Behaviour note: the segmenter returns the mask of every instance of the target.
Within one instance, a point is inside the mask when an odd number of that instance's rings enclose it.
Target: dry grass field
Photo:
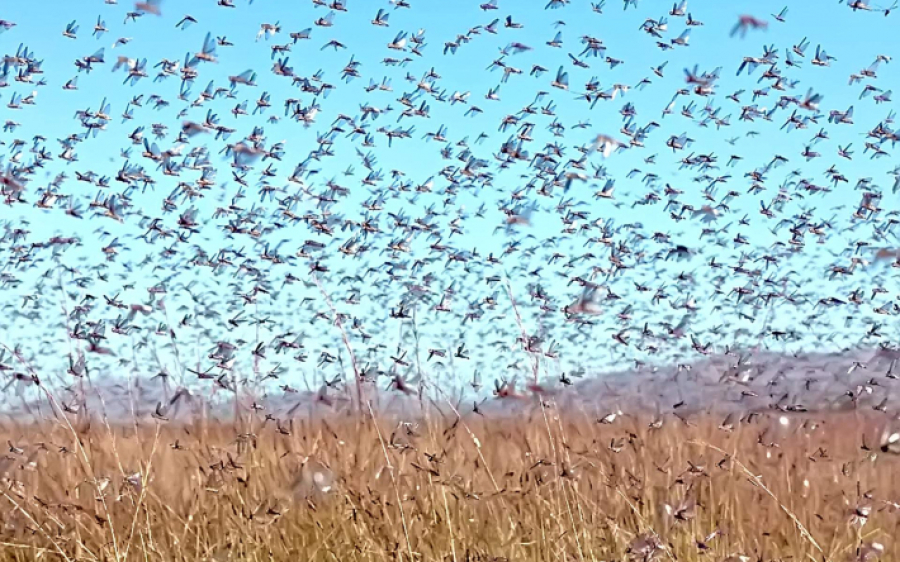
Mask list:
[[[4,426],[2,441],[9,445],[0,462],[2,482],[0,548],[1,560],[439,560],[443,561],[776,560],[894,560],[900,497],[900,459],[880,449],[883,419],[860,412],[786,418],[775,412],[725,420],[707,413],[653,420],[621,415],[603,420],[558,408],[553,403],[524,405],[513,413],[457,416],[432,410],[409,422],[396,417],[335,415],[276,423],[258,415],[237,431],[230,423],[148,423],[112,426],[101,421]]]

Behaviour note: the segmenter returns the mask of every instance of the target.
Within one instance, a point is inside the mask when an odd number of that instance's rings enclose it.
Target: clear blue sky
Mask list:
[[[502,284],[487,287],[484,277],[509,274],[522,307],[525,330],[535,334],[544,321],[538,308],[526,305],[528,284],[539,282],[562,307],[580,292],[563,276],[589,276],[591,266],[610,267],[608,247],[593,246],[595,256],[566,270],[546,264],[549,236],[560,237],[562,225],[555,207],[563,193],[546,198],[529,191],[522,203],[538,202],[531,225],[505,235],[497,205],[525,186],[535,171],[521,164],[499,171],[492,156],[516,128],[498,132],[501,119],[528,106],[540,89],[549,92],[536,106],[555,103],[556,119],[567,127],[564,137],[554,138],[546,128],[553,118],[537,113],[529,151],[533,154],[552,141],[566,148],[562,162],[580,155],[574,148],[603,133],[623,140],[621,108],[633,103],[638,127],[655,120],[659,125],[641,148],[590,158],[616,180],[616,201],[592,198],[603,182],[576,182],[565,196],[586,202],[580,209],[616,225],[639,221],[646,237],[660,231],[700,252],[690,262],[643,264],[607,282],[625,301],[613,302],[584,339],[556,316],[546,338],[560,340],[560,364],[549,369],[603,371],[633,359],[654,360],[636,348],[616,346],[609,335],[623,328],[615,316],[630,298],[635,304],[633,327],[666,320],[676,325],[684,313],[634,295],[632,281],[655,287],[666,284],[675,303],[692,296],[699,302],[692,333],[725,323],[718,346],[730,343],[738,326],[758,334],[766,311],[753,323],[741,321],[724,296],[712,298],[714,274],[704,265],[711,257],[732,266],[742,250],[759,258],[773,242],[789,240],[786,226],[775,235],[767,229],[812,207],[814,223],[836,216],[835,227],[821,246],[808,234],[802,255],[784,259],[779,275],[796,268],[812,304],[777,311],[768,328],[793,329],[818,298],[845,295],[856,284],[868,292],[880,275],[891,292],[877,303],[895,298],[897,285],[883,267],[832,282],[825,279],[829,265],[850,261],[834,255],[871,233],[871,223],[843,233],[862,194],[853,188],[858,178],[869,177],[886,191],[880,206],[887,212],[898,208],[891,192],[893,155],[872,161],[863,151],[866,135],[894,106],[858,98],[866,83],[897,91],[897,61],[879,66],[878,79],[848,86],[849,75],[869,66],[880,55],[894,55],[896,16],[856,12],[834,1],[790,3],[784,24],[772,19],[786,3],[690,1],[687,10],[704,25],[691,29],[689,45],[662,52],[640,27],[647,18],[668,18],[667,42],[685,29],[685,18],[667,15],[672,5],[644,0],[626,11],[619,0],[608,0],[601,16],[576,0],[559,10],[544,10],[545,2],[500,0],[498,11],[482,12],[477,1],[412,0],[412,9],[395,9],[387,3],[352,0],[327,29],[312,23],[330,11],[306,1],[238,0],[233,10],[209,1],[163,1],[161,14],[123,23],[131,3],[49,1],[8,3],[0,9],[0,18],[18,24],[0,36],[0,51],[11,56],[22,42],[42,64],[45,87],[14,82],[0,90],[2,120],[20,124],[1,134],[7,163],[13,138],[26,140],[24,160],[36,134],[55,157],[32,177],[26,204],[0,208],[0,219],[13,227],[27,220],[32,242],[57,234],[79,236],[84,246],[66,251],[63,263],[102,263],[101,248],[117,235],[128,248],[109,266],[110,280],[68,290],[100,299],[90,318],[112,322],[119,312],[103,306],[101,295],[113,296],[123,282],[136,284],[122,295],[128,303],[146,300],[146,287],[174,273],[172,285],[194,279],[234,306],[252,285],[228,271],[213,277],[208,269],[191,271],[183,262],[199,247],[210,254],[229,246],[260,254],[246,238],[229,240],[211,214],[237,191],[228,161],[218,154],[225,144],[208,136],[193,137],[190,146],[207,145],[217,171],[218,186],[194,203],[203,228],[172,260],[155,259],[159,271],[135,265],[151,250],[157,257],[166,240],[149,247],[133,237],[142,232],[134,216],[121,225],[105,219],[75,221],[60,211],[34,208],[37,190],[62,171],[69,176],[60,191],[89,201],[98,188],[75,180],[75,171],[115,177],[134,127],[162,123],[169,127],[159,149],[171,148],[182,120],[202,121],[210,109],[237,132],[227,142],[237,142],[257,125],[265,127],[266,146],[283,139],[286,151],[270,184],[297,191],[286,179],[339,114],[359,117],[361,104],[393,109],[370,126],[396,128],[401,92],[409,92],[431,67],[442,77],[436,83],[449,99],[455,92],[472,92],[467,105],[429,100],[429,118],[404,118],[398,126],[416,126],[412,138],[388,144],[380,134],[373,152],[389,186],[394,168],[416,185],[435,175],[435,193],[387,201],[379,225],[390,231],[387,210],[419,219],[428,206],[443,210],[441,168],[460,162],[441,159],[442,144],[421,139],[445,125],[450,143],[467,137],[474,154],[490,163],[492,186],[464,189],[436,222],[451,248],[500,255],[511,238],[534,235],[520,247],[538,246],[534,258],[506,258],[501,268],[486,264],[468,276],[444,257],[406,280],[418,283],[424,273],[433,273],[435,293],[452,284],[471,303],[499,291],[498,306],[481,320],[460,325],[467,303],[454,301],[454,322],[423,308],[421,347],[447,349],[446,375],[465,379],[478,368],[488,381],[515,371],[503,369],[518,359],[525,374],[528,359],[512,339],[518,331]],[[334,375],[337,366],[314,367],[320,351],[342,352],[336,331],[288,298],[313,297],[315,311],[326,310],[317,291],[296,286],[259,303],[260,315],[274,320],[261,339],[283,331],[306,332],[309,362],[302,364],[269,351],[264,369],[281,361],[292,384]],[[708,173],[732,177],[717,188],[717,202],[731,189],[742,193],[716,225],[732,224],[720,249],[700,239],[700,220],[672,221],[662,204],[632,207],[634,201],[669,184],[686,192],[678,199],[699,208],[703,203],[697,169],[681,169],[678,161],[689,153],[717,155],[719,169]],[[763,69],[736,77],[743,56],[762,57],[764,44],[778,48],[780,71],[797,85],[787,92],[771,91],[755,103],[771,109],[781,94],[803,96],[809,87],[822,96],[820,122],[802,130],[779,130],[793,109],[778,109],[771,122],[740,122],[741,106],[750,104]],[[228,88],[228,77],[252,69],[258,74],[256,87],[238,86],[235,99],[218,98],[193,109],[178,99],[179,78],[153,82],[161,58],[178,61],[200,50],[206,32],[227,37],[235,46],[217,48],[218,63],[203,63],[187,98],[194,101],[209,82]],[[360,305],[337,304],[375,330],[371,342],[355,341],[360,357],[367,346],[383,343],[388,349],[372,351],[372,361],[388,371],[396,345],[413,354],[406,325],[384,320],[402,292],[397,281],[384,292],[359,282]],[[311,39],[293,44],[289,62],[297,76],[309,77],[321,69],[324,81],[336,86],[309,128],[283,117],[283,100],[297,97],[307,107],[314,99],[272,72],[271,45],[291,42],[288,34],[312,27]],[[59,294],[43,289],[40,319],[11,318],[6,344],[21,343],[44,366],[65,364]],[[340,134],[334,145],[336,156],[311,163],[321,171],[306,182],[316,194],[331,177],[352,191],[332,209],[350,220],[360,220],[368,192],[355,141]],[[383,272],[366,274],[365,266],[381,263],[392,233],[376,239],[367,257],[351,261],[336,250],[350,235],[338,232],[330,243],[301,224],[262,237],[273,247],[287,237],[281,254],[292,254],[310,237],[330,244],[322,257],[332,270],[383,279]],[[660,115],[677,89],[687,87],[682,70],[697,65],[702,72],[723,68],[711,104],[730,117],[730,127],[698,127],[704,98],[680,96],[670,116]],[[790,201],[771,222],[759,214],[759,199],[770,202],[792,170],[822,186],[830,185],[823,172],[833,163],[850,180],[830,193]],[[178,213],[162,214],[162,201],[179,181],[195,181],[200,174],[186,171],[178,178],[165,176],[133,146],[130,162],[142,165],[158,182],[155,190],[134,195],[135,206],[173,228]],[[846,310],[827,315],[834,328],[818,327],[790,348],[854,344],[864,333],[873,306],[860,307],[849,330],[842,330]],[[81,131],[75,111],[97,111],[106,98],[112,119],[98,135],[78,145],[76,163],[61,161],[59,139]],[[224,335],[214,321],[204,327],[180,328],[179,351],[194,360]],[[30,270],[5,267],[24,283],[3,292],[2,302],[18,308],[50,261]],[[591,68],[573,67],[567,53],[580,54],[584,34],[602,39],[608,56],[625,61],[613,69],[600,58],[582,57]],[[632,89],[593,108],[576,98],[593,75],[604,90],[620,83]],[[503,59],[524,72],[501,84],[502,71],[487,69],[503,47],[515,41],[534,49]],[[425,30],[424,57],[386,48],[398,32]],[[123,70],[111,72],[118,55],[146,60],[149,77],[127,86]],[[764,193],[752,196],[745,173],[766,165],[777,154],[790,160],[768,174]],[[482,32],[452,55],[442,53],[445,42],[500,17],[497,35]],[[728,31],[744,12],[769,21],[768,29],[732,39]],[[131,122],[120,117],[133,96],[155,94],[170,102],[166,108],[136,107]],[[268,215],[278,207],[274,202],[260,203],[257,186],[262,163],[249,172],[245,208],[255,202]],[[552,242],[567,257],[579,256],[593,231]],[[230,109],[246,99],[249,112],[265,90],[273,103],[264,115],[233,116]],[[785,52],[807,36],[809,42],[802,68],[785,68]],[[106,62],[89,73],[77,72],[74,61],[104,47]],[[272,271],[276,287],[287,271],[306,280],[308,267],[302,259]],[[186,312],[174,310],[188,300],[182,291],[166,296],[172,325]],[[800,154],[821,127],[830,135],[812,147],[823,155],[807,162]],[[179,370],[163,338],[151,338],[165,368]],[[664,346],[663,360],[685,360],[692,356],[683,343]],[[829,125],[827,112],[852,107],[854,124]],[[684,132],[696,142],[676,155],[664,142]],[[827,69],[809,64],[819,44],[836,58]],[[110,345],[126,360],[134,338],[110,335]],[[635,240],[624,231],[615,238],[652,253],[668,246]],[[674,274],[694,270],[699,285],[677,290]],[[324,282],[337,302],[348,293],[336,273]],[[569,74],[570,92],[549,85],[561,64]],[[36,89],[36,105],[6,108],[14,93],[24,97]],[[362,76],[345,84],[340,72],[353,56]],[[426,257],[433,242],[416,236],[410,258]],[[282,30],[272,38],[255,40],[261,24],[278,22]],[[378,82],[390,77],[394,92],[364,92],[371,78]],[[144,347],[138,360],[143,375],[158,371]],[[723,292],[747,283],[724,268]],[[379,7],[391,13],[387,29],[370,24]],[[474,356],[468,363],[451,356],[463,341]],[[254,342],[257,334],[246,326],[227,337]],[[405,67],[385,67],[383,57],[413,58]],[[249,370],[251,344],[241,346],[238,364]],[[450,221],[462,211],[461,233],[448,238]],[[853,161],[838,158],[837,148],[853,142]],[[91,35],[99,14],[109,31],[97,39]],[[142,322],[151,330],[164,319],[159,309]],[[72,19],[80,26],[75,40],[61,34]],[[62,353],[47,353],[40,340],[57,341]],[[175,25],[187,13],[198,21],[182,30]],[[348,47],[337,51],[320,48],[334,38]],[[535,63],[549,69],[540,79],[528,75]],[[509,30],[501,23],[507,14],[524,27]],[[751,240],[739,249],[730,240],[739,232]],[[314,209],[308,196],[298,205],[298,215]],[[489,89],[499,86],[500,102],[484,99]],[[562,49],[545,45],[561,30]],[[472,216],[482,202],[489,208],[483,220]],[[641,181],[647,171],[659,176],[648,188]],[[738,89],[745,90],[739,104],[725,98]],[[693,100],[694,121],[679,114]],[[473,104],[484,110],[479,116],[463,116]],[[130,261],[134,266],[121,282],[116,276]],[[830,344],[820,342],[831,330],[841,334]],[[725,167],[732,153],[744,158],[733,167]],[[650,70],[667,61],[662,79]],[[77,75],[76,92],[61,87]],[[487,346],[496,334],[507,346]],[[113,362],[91,356],[100,369]],[[125,46],[111,47],[119,37],[131,39]],[[264,123],[270,114],[282,117],[279,123]],[[641,89],[634,88],[645,77],[653,83]],[[545,263],[541,275],[524,274]],[[590,127],[573,129],[578,121],[590,121]],[[356,176],[340,175],[351,164]],[[736,225],[746,213],[750,226]]]

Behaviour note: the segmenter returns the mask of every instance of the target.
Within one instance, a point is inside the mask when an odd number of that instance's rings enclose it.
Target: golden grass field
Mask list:
[[[783,418],[773,411],[722,428],[723,416],[665,417],[661,428],[653,420],[619,415],[609,424],[579,412],[562,415],[552,404],[524,406],[518,413],[454,416],[431,411],[409,425],[394,417],[334,415],[276,425],[257,416],[238,431],[230,423],[157,423],[111,426],[95,419],[91,424],[6,425],[2,430],[9,449],[0,462],[2,481],[0,555],[1,560],[440,560],[445,561],[778,560],[894,560],[900,497],[900,460],[877,447],[883,418],[855,413]],[[333,488],[321,494],[315,472],[334,474]]]

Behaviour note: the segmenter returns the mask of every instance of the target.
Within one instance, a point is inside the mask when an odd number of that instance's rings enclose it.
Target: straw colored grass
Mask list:
[[[240,432],[228,423],[145,423],[121,426],[51,423],[1,428],[10,450],[1,458],[0,560],[386,560],[523,561],[678,560],[851,560],[879,554],[878,543],[890,560],[898,530],[895,502],[900,500],[898,460],[878,449],[882,418],[855,413],[783,418],[777,413],[757,415],[728,431],[719,428],[722,418],[698,413],[685,421],[670,415],[658,429],[652,420],[622,415],[605,424],[588,415],[562,412],[551,403],[524,405],[515,413],[458,416],[434,410],[415,417],[329,415],[283,423],[265,422],[262,414],[244,420]],[[316,487],[315,470],[333,474],[334,488],[323,494]]]

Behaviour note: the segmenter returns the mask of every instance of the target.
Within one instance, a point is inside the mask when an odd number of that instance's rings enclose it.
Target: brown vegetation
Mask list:
[[[630,416],[561,415],[553,404],[525,406],[520,413],[457,416],[432,410],[411,424],[397,418],[336,416],[266,424],[261,413],[237,433],[230,424],[157,422],[126,426],[49,424],[3,428],[10,449],[0,461],[2,479],[0,552],[2,560],[66,559],[71,560],[579,560],[858,560],[892,555],[900,490],[896,458],[880,449],[881,426],[857,413],[787,418],[776,412],[725,420],[706,414],[688,418],[640,419]]]

